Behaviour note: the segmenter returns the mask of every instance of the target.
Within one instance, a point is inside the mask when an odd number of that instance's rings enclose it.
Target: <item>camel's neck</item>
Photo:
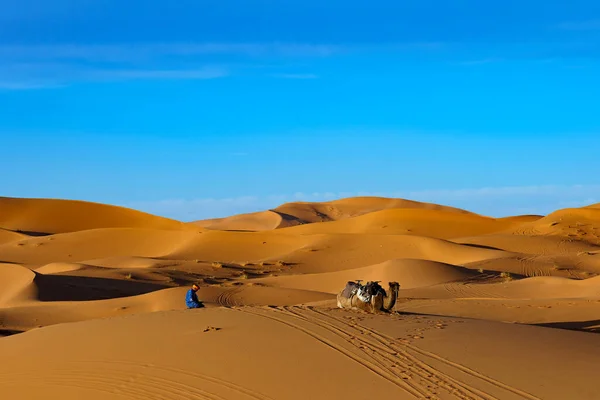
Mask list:
[[[394,308],[397,298],[398,293],[396,288],[390,288],[387,295],[384,299],[384,305],[383,305],[386,310],[390,311]]]

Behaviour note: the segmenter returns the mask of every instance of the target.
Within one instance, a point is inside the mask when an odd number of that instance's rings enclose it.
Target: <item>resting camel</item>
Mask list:
[[[349,281],[344,289],[337,294],[337,304],[339,308],[365,311],[371,313],[389,312],[394,308],[398,295],[400,285],[396,282],[389,282],[389,290],[388,294],[377,282],[368,282],[364,286],[357,282]]]

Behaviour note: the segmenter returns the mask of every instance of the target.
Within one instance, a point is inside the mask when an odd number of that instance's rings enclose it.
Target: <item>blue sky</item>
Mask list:
[[[495,216],[522,213],[547,213],[554,209],[600,202],[598,108],[600,91],[600,3],[594,1],[440,1],[237,0],[233,1],[0,0],[0,133],[4,151],[0,161],[0,196],[81,199],[123,205],[187,221],[270,208],[289,200],[319,201],[355,195],[383,195],[448,204]]]

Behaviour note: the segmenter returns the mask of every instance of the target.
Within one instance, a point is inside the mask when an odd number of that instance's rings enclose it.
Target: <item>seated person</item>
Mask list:
[[[195,308],[199,308],[203,307],[202,303],[199,301],[196,293],[199,289],[199,286],[195,284],[194,283],[191,289],[187,291],[185,300],[187,308],[190,309]]]

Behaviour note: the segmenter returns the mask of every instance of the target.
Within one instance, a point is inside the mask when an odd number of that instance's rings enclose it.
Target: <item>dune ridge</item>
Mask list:
[[[73,232],[89,229],[127,227],[163,229],[184,229],[187,225],[181,222],[122,207],[91,202],[72,200],[16,198],[0,197],[0,228],[28,232],[35,234],[49,234]]]
[[[413,209],[434,210],[464,214],[474,214],[466,210],[430,203],[400,199],[377,197],[357,197],[321,202],[292,202],[283,204],[271,210],[235,215],[230,217],[206,220],[194,221],[193,224],[209,229],[224,230],[235,230],[262,231],[315,223],[336,221],[359,216],[379,211],[391,209]]]
[[[2,229],[0,227],[0,245],[5,243],[12,242],[24,239],[28,237],[29,236],[16,232],[14,232],[10,230]]]
[[[488,234],[504,230],[516,224],[511,219],[497,219],[470,214],[466,214],[434,209],[385,209],[342,220],[285,228],[286,233],[302,234],[311,233],[338,233],[385,234],[410,234],[447,239],[463,236]]]

